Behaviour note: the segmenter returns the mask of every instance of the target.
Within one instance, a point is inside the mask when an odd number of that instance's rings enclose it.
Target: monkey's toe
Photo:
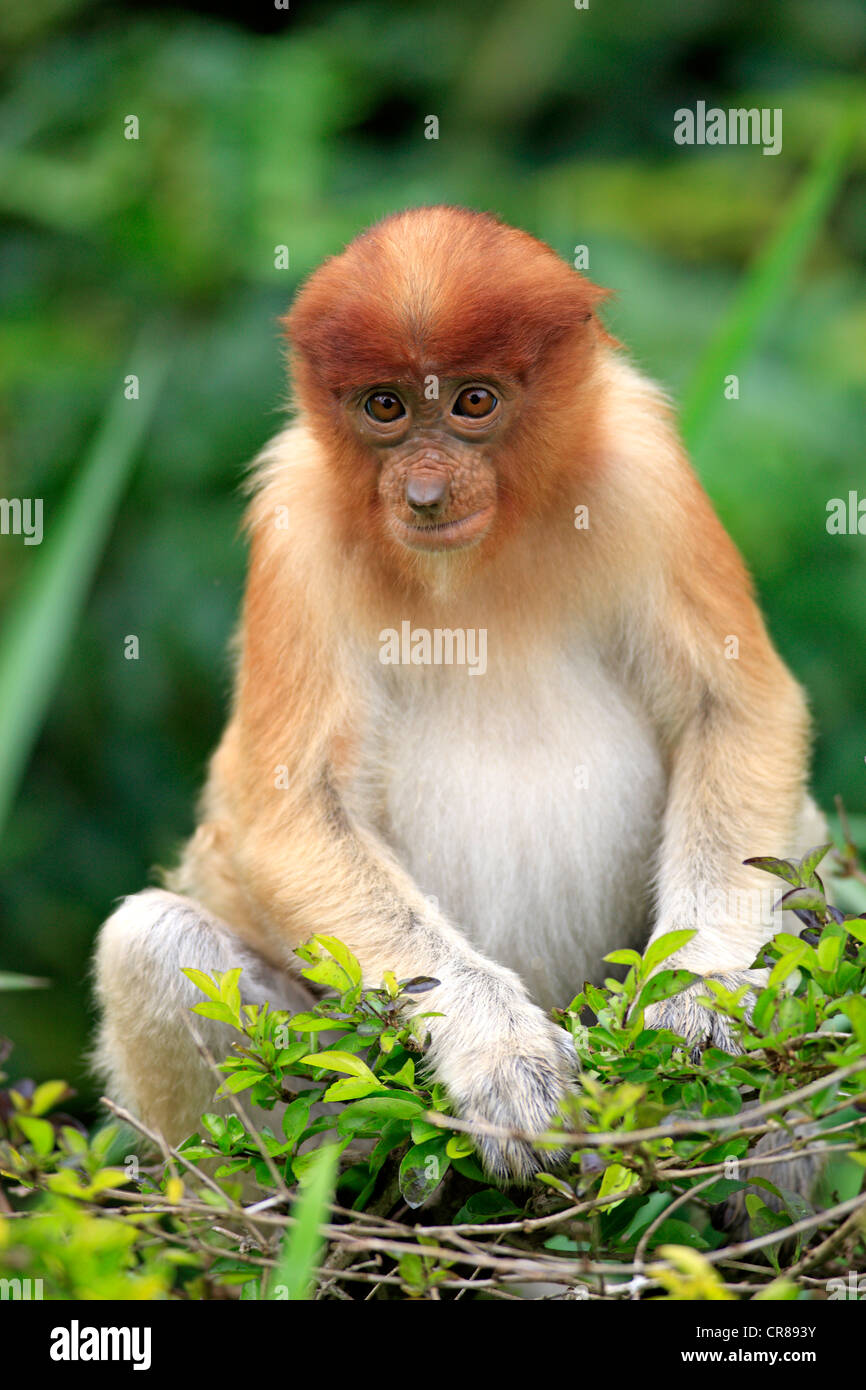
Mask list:
[[[683,1038],[689,1044],[691,1059],[698,1062],[704,1049],[711,1046],[735,1055],[743,1051],[737,1037],[733,1020],[709,1007],[702,1000],[713,996],[702,978],[676,995],[648,1006],[645,1012],[645,1027],[655,1029],[666,1029]],[[715,974],[705,978],[717,981],[727,989],[733,991],[745,984],[752,985],[754,981],[748,974],[737,972]],[[743,1001],[748,1017],[756,999],[751,989]]]

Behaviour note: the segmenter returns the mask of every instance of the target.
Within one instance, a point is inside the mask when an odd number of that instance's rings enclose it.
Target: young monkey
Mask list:
[[[822,820],[805,792],[809,733],[804,697],[767,637],[743,564],[685,458],[662,394],[626,361],[596,317],[602,293],[542,243],[488,215],[442,205],[393,215],[360,236],[307,280],[286,320],[299,413],[259,458],[248,522],[251,552],[231,719],[211,763],[198,826],[168,887],[128,897],[102,928],[96,963],[103,1018],[98,1054],[112,1094],[173,1142],[195,1129],[215,1087],[185,1022],[200,994],[179,970],[242,967],[245,998],[296,1009],[306,1004],[292,952],[316,931],[338,936],[359,958],[367,985],[425,973],[441,983],[413,1006],[441,1014],[429,1020],[429,1061],[463,1117],[531,1134],[544,1129],[573,1073],[569,1039],[544,1010],[567,1001],[609,950],[687,927],[696,933],[669,964],[740,986],[774,925],[764,903],[766,877],[742,863],[747,856],[800,854],[823,838]],[[696,1045],[732,1046],[725,1020],[704,1005],[702,981],[647,1011],[647,1025],[670,1027]],[[541,1161],[525,1139],[482,1136],[477,1143],[489,1172],[524,1179]],[[213,1053],[227,1053],[223,1025],[196,1019]]]

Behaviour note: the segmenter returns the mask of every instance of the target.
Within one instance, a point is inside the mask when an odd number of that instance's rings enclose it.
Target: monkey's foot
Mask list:
[[[571,1036],[552,1023],[542,1036],[523,1049],[516,1043],[492,1049],[478,1065],[476,1075],[462,1087],[458,1102],[458,1112],[464,1120],[515,1132],[513,1137],[484,1133],[482,1129],[473,1136],[483,1167],[495,1180],[526,1183],[541,1169],[560,1166],[567,1156],[565,1151],[535,1148],[531,1138],[548,1129],[578,1069]]]
[[[736,1038],[733,1020],[707,1006],[704,1000],[714,998],[704,979],[716,980],[728,990],[734,991],[747,984],[750,988],[743,1001],[747,1017],[751,1014],[756,998],[754,992],[755,978],[753,972],[727,972],[714,974],[697,981],[676,995],[652,1004],[645,1011],[645,1027],[655,1029],[667,1029],[684,1038],[689,1045],[692,1060],[699,1061],[702,1051],[707,1047],[712,1046],[733,1054],[739,1054],[743,1050]]]

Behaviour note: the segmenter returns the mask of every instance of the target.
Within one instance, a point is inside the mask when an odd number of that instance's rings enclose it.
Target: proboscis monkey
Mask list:
[[[696,933],[670,964],[740,984],[772,930],[763,875],[743,864],[748,855],[801,853],[822,839],[822,821],[806,793],[809,730],[804,695],[769,641],[743,564],[684,455],[664,396],[630,364],[596,317],[602,293],[538,240],[485,214],[434,206],[389,216],[319,268],[301,289],[287,321],[298,416],[260,456],[248,518],[251,551],[231,718],[211,764],[197,829],[167,887],[128,897],[101,930],[97,972],[103,1019],[99,1053],[112,1093],[173,1141],[195,1128],[215,1086],[183,1021],[199,994],[179,970],[242,967],[247,998],[303,1007],[292,951],[317,931],[340,937],[360,959],[366,982],[428,974],[441,984],[414,1007],[431,1010],[429,1061],[463,1117],[537,1134],[552,1116],[572,1073],[569,1039],[544,1010],[567,1002],[609,950],[685,927]],[[703,1005],[701,981],[648,1011],[647,1024],[671,1027],[691,1042],[730,1045],[727,1021]],[[485,1136],[478,1147],[492,1174],[525,1178],[540,1161],[526,1140]],[[229,1050],[215,1023],[208,1038],[219,1057]]]

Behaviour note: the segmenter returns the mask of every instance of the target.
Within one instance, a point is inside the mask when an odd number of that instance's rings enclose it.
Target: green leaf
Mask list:
[[[673,1193],[656,1191],[647,1195],[640,1200],[640,1204],[626,1227],[618,1233],[617,1239],[620,1244],[629,1244],[637,1241],[643,1232],[674,1200]]]
[[[28,1115],[18,1115],[16,1119],[18,1125],[32,1145],[37,1155],[44,1158],[54,1149],[54,1128],[49,1121]]]
[[[831,973],[835,970],[838,963],[842,947],[842,938],[838,936],[826,936],[821,939],[816,947],[818,963],[822,970]]]
[[[208,1157],[213,1157],[213,1149],[200,1141],[198,1135],[193,1135],[188,1139],[183,1141],[178,1147],[178,1152],[182,1152],[186,1156],[192,1160]]]
[[[771,857],[753,857],[743,861],[745,865],[759,869],[781,878],[793,886],[797,887],[801,886],[800,876],[798,866],[789,860],[784,860]]]
[[[405,1284],[411,1288],[422,1289],[426,1288],[426,1280],[423,1261],[421,1257],[409,1251],[400,1257],[399,1266],[400,1275]]]
[[[387,1080],[390,1085],[399,1085],[408,1087],[412,1087],[415,1083],[415,1064],[410,1056],[397,1071],[383,1073],[383,1079]]]
[[[0,971],[0,992],[8,992],[49,987],[50,981],[42,978],[29,976],[12,972]]]
[[[64,1080],[51,1080],[40,1084],[36,1089],[31,1099],[29,1114],[36,1116],[41,1116],[53,1108],[58,1102],[71,1094],[70,1088]]]
[[[67,1168],[61,1168],[56,1172],[45,1175],[45,1184],[49,1191],[60,1195],[80,1198],[85,1195],[86,1189],[79,1180],[78,1174]],[[37,1123],[45,1123],[41,1121]]]
[[[452,1160],[452,1165],[456,1172],[468,1180],[479,1184],[488,1180],[479,1164],[476,1156],[469,1156]],[[572,1192],[571,1196],[573,1201],[574,1194]]]
[[[346,990],[351,987],[352,982],[346,972],[333,959],[324,959],[301,971],[302,975],[313,982],[333,989],[342,994]]]
[[[536,1181],[556,1191],[570,1202],[574,1201],[576,1195],[574,1189],[561,1179],[552,1173],[546,1172],[540,1172],[536,1174]]]
[[[786,1229],[791,1223],[788,1216],[773,1212],[756,1194],[747,1193],[745,1199],[752,1235],[758,1237]],[[779,1269],[778,1246],[767,1246],[765,1253],[775,1268]]]
[[[232,1160],[217,1167],[214,1173],[215,1177],[219,1178],[231,1176],[238,1172],[250,1170],[251,1164],[251,1160],[247,1157],[232,1159]]]
[[[347,1106],[339,1117],[337,1126],[339,1134],[344,1135],[362,1132],[375,1134],[383,1129],[387,1121],[406,1121],[406,1132],[408,1132],[408,1122],[423,1109],[423,1102],[408,1098],[385,1095],[372,1095]]]
[[[808,948],[806,943],[801,943],[800,949],[787,952],[777,961],[772,970],[768,982],[768,987],[773,988],[783,983],[793,972],[804,958]]]
[[[693,972],[686,970],[666,970],[654,975],[643,987],[638,998],[636,1009],[636,1022],[639,1015],[651,1004],[674,996],[699,978]]]
[[[214,1140],[218,1142],[226,1135],[226,1118],[215,1113],[207,1113],[201,1116],[202,1125]]]
[[[599,989],[587,981],[584,992],[586,997],[586,1003],[598,1018],[608,1007],[608,1001],[606,995]]]
[[[298,1182],[303,1188],[313,1179],[319,1154],[324,1150],[316,1148],[297,1155],[292,1160],[292,1169]],[[307,1132],[308,1136],[331,1129],[329,1121],[316,1121]],[[346,1137],[326,1146],[340,1154],[350,1141]]]
[[[573,1239],[561,1234],[557,1234],[547,1239],[543,1243],[545,1249],[572,1254],[587,1248],[586,1244],[582,1245]]]
[[[788,893],[784,894],[779,901],[778,907],[788,910],[812,911],[818,913],[822,912],[826,907],[826,900],[823,893],[811,887],[794,888]]]
[[[475,1147],[470,1137],[465,1134],[459,1133],[451,1136],[448,1140],[446,1147],[446,1152],[449,1158],[453,1159],[464,1158],[474,1153]]]
[[[324,1093],[322,1100],[326,1102],[343,1102],[365,1097],[386,1091],[387,1087],[377,1080],[370,1081],[362,1077],[351,1077],[334,1082]]]
[[[220,999],[226,1003],[236,1017],[240,1020],[240,1012],[241,1000],[238,982],[242,973],[242,969],[238,967],[222,973],[219,978]]]
[[[220,1094],[228,1092],[235,1094],[249,1088],[265,1078],[267,1074],[259,1070],[244,1069],[233,1073],[224,1080],[220,1088]]]
[[[618,949],[602,957],[605,962],[611,963],[628,965],[640,969],[643,964],[643,960],[639,953],[630,949]]]
[[[346,973],[352,985],[360,985],[362,981],[362,973],[359,963],[354,955],[340,940],[332,936],[317,934],[312,940],[326,948]]]
[[[472,1194],[453,1219],[453,1224],[474,1223],[482,1223],[500,1217],[521,1216],[521,1208],[501,1192],[493,1188],[486,1189]]]
[[[338,1030],[338,1024],[332,1019],[308,1012],[303,1012],[291,1017],[289,1025],[293,1030],[306,1033],[329,1030]]]
[[[334,1191],[340,1146],[330,1145],[312,1152],[306,1168],[307,1180],[300,1196],[291,1209],[296,1223],[286,1232],[278,1261],[269,1284],[267,1297],[272,1300],[305,1301],[310,1299],[315,1283],[315,1269],[320,1262],[325,1239],[319,1228],[329,1222],[329,1207]]]
[[[380,1122],[392,1119],[413,1119],[426,1108],[426,1101],[420,1097],[392,1091],[384,1095],[373,1095],[366,1099],[360,1100],[349,1108],[356,1113],[366,1113],[374,1117]],[[441,1135],[441,1130],[437,1132]]]
[[[66,498],[45,517],[46,538],[29,560],[25,582],[9,605],[0,645],[0,834],[64,665],[73,633],[77,630],[89,587],[108,538],[116,511],[159,398],[169,358],[169,340],[163,327],[154,321],[144,329],[124,363],[123,373],[135,372],[141,380],[141,399],[132,402],[124,397],[120,377],[116,375],[99,431],[83,463],[74,465]]]
[[[664,960],[672,955],[695,936],[695,930],[679,930],[667,933],[649,944],[644,954],[644,968],[646,972],[652,971]]]
[[[299,1060],[316,1068],[346,1073],[351,1076],[361,1078],[378,1085],[379,1080],[367,1064],[351,1053],[335,1049],[307,1055]]]
[[[431,1123],[423,1119],[417,1119],[412,1122],[411,1133],[413,1143],[417,1145],[425,1142],[430,1139],[438,1137],[443,1133],[442,1128]]]
[[[767,323],[791,289],[798,269],[820,228],[848,166],[849,155],[861,115],[855,102],[839,121],[781,217],[777,231],[759,255],[743,281],[730,310],[713,335],[698,364],[684,398],[680,425],[688,445],[694,449],[707,431],[714,412],[722,398],[721,384],[725,376],[738,370],[738,362],[752,352]]]
[[[400,1192],[407,1204],[414,1209],[422,1205],[438,1187],[451,1163],[447,1155],[447,1134],[414,1146],[405,1154],[400,1166],[399,1175]]]
[[[850,995],[841,1001],[842,1009],[850,1021],[858,1041],[861,1045],[866,1046],[866,1000],[860,995]]]
[[[800,937],[791,933],[785,932],[779,932],[773,938],[773,942],[782,952],[810,952],[812,948]]]
[[[624,1194],[630,1189],[637,1186],[638,1180],[633,1171],[617,1163],[611,1163],[605,1169],[599,1190],[598,1197],[616,1196],[620,1193],[619,1199],[599,1208],[607,1212],[619,1205],[620,1201],[624,1200]]]
[[[214,1002],[209,1001],[194,1005],[191,1011],[201,1015],[227,1024],[237,1028],[240,1024],[240,1019],[226,1003],[220,1001]]]
[[[116,1168],[105,1168],[94,1174],[89,1184],[88,1196],[92,1198],[101,1192],[127,1184],[132,1180],[130,1175],[124,1169]]]
[[[309,1121],[309,1113],[313,1098],[312,1095],[298,1097],[286,1106],[282,1118],[281,1123],[284,1136],[291,1144],[295,1144],[306,1127]]]
[[[441,981],[437,978],[428,976],[416,976],[398,981],[398,991],[415,996],[427,993],[441,985]]]
[[[859,942],[866,944],[866,920],[853,919],[847,920],[843,923],[844,929]]]
[[[87,1138],[76,1129],[71,1126],[65,1125],[61,1127],[60,1133],[69,1151],[77,1156],[84,1154],[87,1150]]]
[[[800,861],[800,872],[802,880],[814,887],[820,886],[815,873],[816,868],[833,846],[832,842],[827,842],[812,849],[805,854]]]
[[[664,1221],[654,1233],[649,1242],[649,1247],[653,1248],[661,1244],[673,1244],[682,1245],[699,1250],[709,1249],[709,1243],[690,1225],[684,1221],[673,1218]]]
[[[218,1001],[221,997],[218,987],[212,979],[202,971],[192,968],[182,967],[181,972],[190,979],[209,1000]]]
[[[776,991],[768,988],[760,993],[754,1006],[752,1017],[753,1024],[758,1031],[765,1032],[771,1027],[777,1000]]]

